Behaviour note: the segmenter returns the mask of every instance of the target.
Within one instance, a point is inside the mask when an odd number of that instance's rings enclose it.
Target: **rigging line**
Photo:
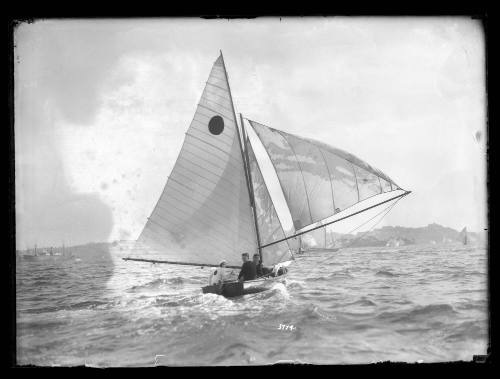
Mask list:
[[[402,198],[399,198],[393,203],[388,206],[371,218],[367,220],[367,221],[360,225],[355,228],[347,233],[348,234],[350,234],[355,231],[361,227],[365,225],[370,221],[372,220],[377,216],[385,211],[389,208],[391,208],[395,206],[395,204]],[[387,213],[391,210],[389,209],[389,210]]]
[[[392,210],[395,205],[402,198],[399,198],[393,203],[387,207],[381,212],[378,213],[374,216],[361,225],[357,227],[348,233],[346,234],[349,234],[356,230],[360,227],[364,225],[368,222],[372,220],[383,212],[387,210],[387,211],[370,229],[365,232],[359,237],[355,238],[353,241],[343,248],[348,248],[350,247],[356,242],[372,231],[375,226],[379,224],[386,215]],[[335,257],[333,254],[328,256],[325,260],[320,261],[320,265]]]
[[[389,191],[382,194],[377,193],[367,197],[355,203],[354,203],[346,208],[342,209],[341,212],[337,212],[339,213],[344,212],[369,199],[392,192],[397,191],[395,190],[393,191]],[[335,216],[335,214],[332,215],[315,223],[308,225],[307,225],[297,231],[301,231],[319,222],[323,222],[325,220],[330,218],[331,217]],[[380,205],[385,203],[391,200],[396,198],[397,196],[393,198],[379,204]],[[307,231],[313,230],[318,228],[314,228]],[[404,190],[400,189],[400,191],[404,191],[407,192]],[[326,225],[324,226],[328,225],[330,224],[324,224]],[[323,223],[322,225],[319,226],[323,226]],[[407,191],[410,192],[412,191]]]
[[[285,240],[293,238],[312,231],[341,221],[354,216],[361,213],[374,208],[381,205],[400,197],[403,197],[411,193],[411,191],[407,191],[402,194],[396,196],[381,202],[366,208],[349,215],[343,217],[329,222],[328,223],[319,225],[311,229],[297,233],[288,237],[273,242],[260,247],[262,248],[281,242]]]

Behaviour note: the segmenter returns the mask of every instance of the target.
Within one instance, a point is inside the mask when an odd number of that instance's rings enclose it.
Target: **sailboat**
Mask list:
[[[247,281],[228,280],[219,285],[202,286],[202,293],[214,293],[229,297],[239,296],[268,289],[276,283],[285,281],[287,268],[293,260],[292,244],[298,237],[407,195],[411,192],[403,190],[384,173],[351,154],[323,143],[288,133],[236,114],[222,51],[213,65],[177,159],[161,194],[136,243],[135,251],[142,256],[122,258],[133,261],[208,267],[218,267],[223,259],[227,268],[241,268],[241,253],[259,254],[262,264],[273,269],[272,274]],[[256,142],[264,149],[278,180],[294,226],[285,230],[278,215],[259,161],[255,152]],[[364,201],[385,194],[384,198],[368,204]],[[253,138],[248,135],[251,129]]]
[[[327,228],[321,228],[315,230],[311,232],[298,237],[298,253],[315,252],[335,252],[339,250],[339,247],[336,247],[332,232],[327,230]]]
[[[460,239],[464,246],[468,244],[468,240],[467,229],[465,226],[460,233]]]

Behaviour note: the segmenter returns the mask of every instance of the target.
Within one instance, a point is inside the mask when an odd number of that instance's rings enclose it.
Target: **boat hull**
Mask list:
[[[284,274],[277,277],[265,277],[243,282],[235,281],[225,282],[221,285],[211,285],[202,287],[202,293],[211,293],[221,295],[228,298],[233,297],[262,292],[270,289],[276,283],[284,282],[286,274]]]

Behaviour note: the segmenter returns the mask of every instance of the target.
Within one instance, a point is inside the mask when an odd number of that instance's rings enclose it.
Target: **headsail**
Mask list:
[[[208,264],[218,264],[223,258],[229,266],[241,264],[240,253],[257,251],[257,243],[239,138],[238,128],[222,55],[214,63],[179,155],[162,193],[138,240],[139,245],[144,245],[146,251],[159,258],[175,262],[188,262]]]
[[[286,237],[264,180],[249,139],[247,138],[246,144],[249,160],[249,166],[251,174],[255,203],[255,209],[256,213],[261,245],[265,245]],[[262,259],[265,266],[272,265],[292,259],[290,248],[287,240],[262,249]]]
[[[271,128],[248,119],[264,146],[275,169],[291,214],[295,230],[299,230],[336,214],[350,207],[359,202],[374,196],[395,190],[401,190],[395,182],[384,173],[349,153],[317,141],[300,137]]]

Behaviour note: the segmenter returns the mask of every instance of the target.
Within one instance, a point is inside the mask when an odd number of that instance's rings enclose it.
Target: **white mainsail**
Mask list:
[[[199,263],[216,265],[222,260],[226,260],[228,265],[241,265],[241,253],[247,252],[251,255],[258,250],[258,246],[247,184],[238,128],[223,59],[221,54],[214,64],[192,121],[186,133],[185,139],[178,158],[161,195],[138,240],[138,246],[142,246],[144,251],[157,258],[175,262]]]
[[[283,191],[284,196],[291,214],[295,230],[299,230],[332,216],[362,201],[374,196],[401,189],[384,173],[351,154],[320,142],[286,133],[269,127],[251,120],[248,120],[265,148],[274,167]]]

